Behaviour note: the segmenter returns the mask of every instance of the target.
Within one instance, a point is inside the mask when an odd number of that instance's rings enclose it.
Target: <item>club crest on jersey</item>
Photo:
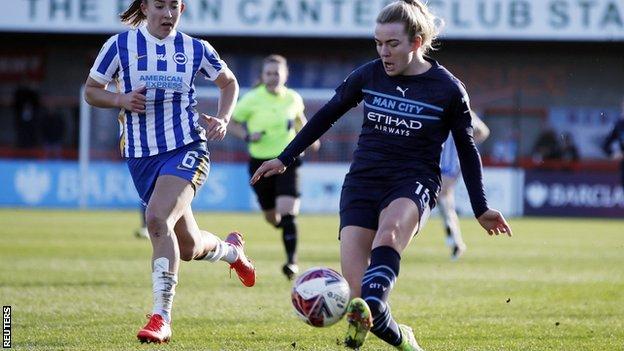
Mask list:
[[[400,86],[397,86],[396,89],[397,91],[401,92],[402,95],[405,99],[405,94],[409,88],[402,89]]]
[[[179,52],[174,54],[173,58],[176,63],[180,65],[185,65],[188,61],[188,59],[186,55],[182,52]]]

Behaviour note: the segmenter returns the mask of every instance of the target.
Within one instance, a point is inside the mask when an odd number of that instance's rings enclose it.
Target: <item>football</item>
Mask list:
[[[308,324],[317,327],[326,327],[336,323],[342,318],[345,313],[350,294],[350,290],[347,282],[339,273],[332,269],[323,267],[313,267],[302,273],[296,280],[293,286],[291,296],[293,306],[298,317]]]

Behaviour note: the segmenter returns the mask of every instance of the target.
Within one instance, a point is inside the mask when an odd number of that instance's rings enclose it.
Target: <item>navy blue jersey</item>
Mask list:
[[[469,100],[462,83],[434,60],[426,58],[433,66],[426,73],[412,76],[388,76],[385,72],[380,58],[368,63],[353,71],[336,90],[336,95],[310,121],[278,158],[286,165],[290,164],[298,154],[318,138],[339,118],[351,108],[362,102],[364,109],[362,128],[350,170],[345,179],[345,186],[361,186],[407,182],[417,177],[425,177],[440,186],[440,156],[443,144],[452,131],[474,212],[478,217],[488,209],[483,189],[480,158],[473,139]]]

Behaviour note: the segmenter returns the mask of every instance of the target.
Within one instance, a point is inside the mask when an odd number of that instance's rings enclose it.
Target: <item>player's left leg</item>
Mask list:
[[[403,344],[404,337],[398,324],[393,318],[387,301],[399,273],[400,267],[401,254],[408,245],[419,227],[420,210],[413,200],[408,198],[398,198],[391,201],[389,205],[381,211],[378,228],[372,246],[370,265],[367,268],[362,280],[362,297],[370,307],[373,318],[373,325],[371,332],[388,343],[397,347]]]
[[[180,249],[180,258],[185,261],[198,260],[205,260],[211,262],[224,261],[230,264],[230,268],[235,270],[239,278],[244,285],[249,287],[255,285],[255,268],[245,254],[244,249],[244,242],[240,233],[236,232],[230,233],[226,239],[222,240],[217,236],[209,232],[200,229],[194,217],[190,205],[179,220],[174,228],[178,241]]]

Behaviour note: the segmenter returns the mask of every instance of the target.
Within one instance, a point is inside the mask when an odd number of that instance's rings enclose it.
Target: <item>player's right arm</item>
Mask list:
[[[122,108],[128,111],[140,113],[145,113],[145,88],[141,87],[126,94],[110,92],[106,88],[120,68],[117,40],[118,36],[114,35],[105,42],[95,60],[85,84],[85,101],[91,105],[102,108]]]
[[[144,87],[137,88],[137,89],[126,94],[116,93],[111,92],[105,89],[107,86],[88,76],[85,86],[85,98],[86,102],[93,106],[103,108],[119,108],[138,113],[145,113],[145,105],[146,99],[145,94],[146,88]]]

